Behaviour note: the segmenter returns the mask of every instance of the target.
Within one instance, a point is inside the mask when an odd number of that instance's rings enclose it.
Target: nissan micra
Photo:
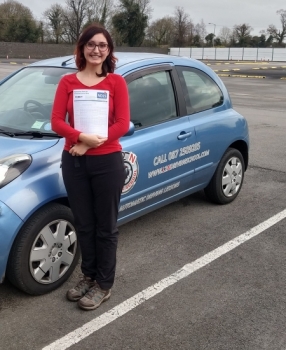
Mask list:
[[[245,171],[248,165],[249,137],[247,120],[233,109],[229,94],[221,79],[206,64],[193,59],[163,55],[136,53],[116,53],[118,59],[116,72],[125,78],[129,88],[131,119],[129,131],[121,140],[126,177],[120,204],[118,224],[122,224],[203,189],[210,201],[220,204],[229,204],[237,197],[242,187]],[[66,281],[73,271],[80,256],[78,240],[61,173],[61,157],[64,140],[51,130],[50,117],[55,91],[61,77],[74,72],[76,68],[73,55],[36,62],[17,71],[0,82],[0,283],[6,277],[17,287],[28,294],[37,295],[52,291]]]

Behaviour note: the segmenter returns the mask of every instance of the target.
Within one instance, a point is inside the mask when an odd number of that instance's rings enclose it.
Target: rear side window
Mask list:
[[[214,108],[223,104],[223,96],[222,92],[216,83],[207,75],[201,71],[193,68],[183,67],[177,67],[177,69],[183,90],[184,94],[184,98],[186,103],[187,113],[191,114]]]
[[[177,116],[176,103],[174,93],[169,71],[161,71],[145,75],[134,80],[129,83],[128,86],[130,103],[131,119],[136,128],[145,127],[167,121]]]

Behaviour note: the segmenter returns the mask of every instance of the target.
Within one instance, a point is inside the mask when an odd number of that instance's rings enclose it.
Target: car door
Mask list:
[[[195,163],[195,184],[203,186],[207,184],[212,176],[219,161],[229,145],[232,141],[233,137],[232,130],[236,129],[237,119],[237,115],[232,108],[227,107],[224,98],[224,94],[218,85],[210,76],[198,69],[185,66],[178,66],[176,67],[183,90],[183,94],[186,104],[187,113],[189,116],[191,124],[195,130],[199,151],[196,157]]]
[[[183,102],[178,77],[172,66],[167,65],[153,68],[131,74],[126,77],[129,91],[131,115],[131,120],[135,126],[134,135],[122,138],[123,154],[127,175],[122,195],[119,213],[121,219],[142,215],[142,211],[147,212],[163,205],[186,193],[192,186],[192,181],[194,174],[194,166],[190,157],[197,147],[194,129],[191,125],[188,116],[182,114],[179,107]]]

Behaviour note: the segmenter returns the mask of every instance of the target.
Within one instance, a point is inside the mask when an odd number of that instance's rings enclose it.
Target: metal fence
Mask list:
[[[272,61],[277,62],[282,61],[286,61],[286,48],[208,48],[210,47],[195,48],[190,47],[190,48],[169,48],[169,54],[172,55],[188,57],[205,60],[226,60],[259,61]]]

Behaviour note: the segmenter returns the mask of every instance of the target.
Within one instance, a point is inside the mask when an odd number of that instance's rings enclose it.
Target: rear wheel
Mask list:
[[[233,201],[238,195],[241,189],[243,182],[245,169],[244,160],[242,155],[237,149],[229,148],[225,153],[222,158],[209,184],[205,189],[205,193],[210,200],[215,203],[222,204],[227,204]]]
[[[78,261],[80,254],[77,237],[73,222],[73,216],[69,208],[60,204],[50,204],[36,212],[25,224],[17,236],[13,245],[9,258],[7,269],[7,277],[15,286],[27,293],[34,295],[39,295],[47,293],[57,288],[66,281],[73,271]]]

